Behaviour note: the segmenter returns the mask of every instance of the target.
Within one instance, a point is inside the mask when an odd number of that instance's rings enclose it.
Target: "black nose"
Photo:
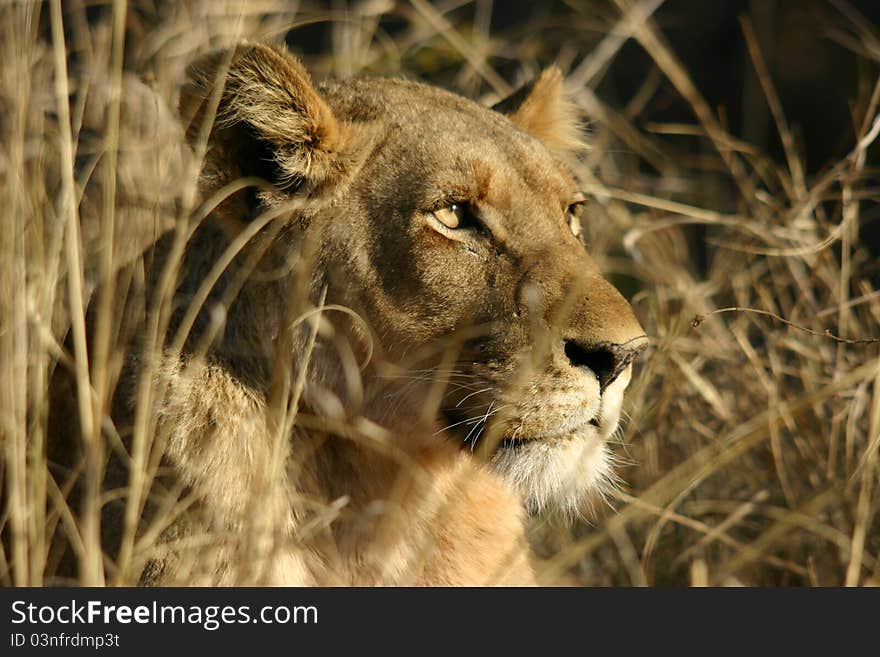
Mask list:
[[[573,340],[564,340],[564,352],[573,367],[585,367],[592,371],[596,376],[600,386],[600,392],[603,392],[647,345],[647,340],[632,340],[623,344],[606,343],[591,345],[584,345]]]

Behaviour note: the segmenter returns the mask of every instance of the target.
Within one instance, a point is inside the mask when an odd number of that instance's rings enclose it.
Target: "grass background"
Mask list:
[[[84,564],[81,582],[101,582],[119,556],[99,552],[94,515],[66,504],[69,484],[46,466],[47,383],[55,367],[68,367],[91,394],[78,399],[94,440],[82,475],[96,483],[90,494],[99,504],[100,455],[110,448],[106,419],[117,355],[99,352],[85,367],[83,313],[93,287],[124,258],[171,228],[194,191],[194,176],[164,126],[164,109],[126,84],[133,75],[172,106],[183,68],[195,55],[243,38],[285,40],[316,76],[401,75],[424,79],[492,104],[554,61],[564,69],[569,89],[588,118],[593,146],[576,171],[591,199],[585,229],[590,247],[605,272],[627,293],[653,341],[630,389],[626,425],[616,449],[623,461],[624,492],[592,522],[565,529],[541,520],[533,529],[549,571],[586,585],[859,585],[880,583],[880,360],[880,231],[875,141],[880,131],[880,17],[872,2],[624,0],[565,2],[379,0],[318,2],[238,1],[19,1],[0,7],[0,426],[3,486],[1,582],[38,585],[54,580],[50,544],[59,533],[74,542]]]

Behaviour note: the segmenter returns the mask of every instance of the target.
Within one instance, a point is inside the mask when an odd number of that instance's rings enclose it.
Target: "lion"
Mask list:
[[[143,585],[533,585],[537,579],[525,527],[530,513],[581,514],[613,479],[608,439],[616,431],[633,362],[649,341],[626,299],[604,278],[579,237],[584,196],[565,161],[584,146],[576,110],[564,94],[562,73],[554,67],[491,109],[438,87],[400,79],[347,79],[314,84],[303,65],[282,46],[248,42],[206,55],[189,65],[178,103],[187,141],[202,158],[197,193],[206,209],[191,227],[159,241],[143,286],[148,308],[168,308],[166,337],[150,342],[149,321],[134,336],[114,398],[114,423],[163,453],[142,517],[155,519],[137,535],[156,534],[153,547],[136,557]],[[104,524],[121,533],[119,513]],[[144,423],[143,404],[155,424]]]

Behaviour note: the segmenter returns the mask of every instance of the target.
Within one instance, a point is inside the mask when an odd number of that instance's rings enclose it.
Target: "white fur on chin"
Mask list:
[[[578,433],[551,439],[535,439],[514,447],[501,447],[490,461],[495,470],[520,491],[527,509],[532,513],[555,512],[573,518],[594,511],[597,499],[603,499],[615,486],[613,457],[598,429],[592,425]]]
[[[606,442],[618,427],[624,392],[631,378],[631,367],[628,367],[604,393],[599,417],[599,427],[591,424],[560,437],[530,440],[513,447],[500,447],[490,462],[495,470],[520,491],[528,511],[535,514],[547,512],[558,513],[570,519],[594,513],[596,503],[600,500],[607,502],[609,494],[618,488],[618,479],[615,473],[615,459]]]

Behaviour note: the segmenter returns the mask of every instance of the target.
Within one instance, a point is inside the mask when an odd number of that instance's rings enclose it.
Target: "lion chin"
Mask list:
[[[619,480],[615,473],[616,457],[608,446],[608,441],[618,429],[624,390],[630,381],[629,369],[604,394],[600,410],[594,418],[573,430],[567,430],[558,436],[502,441],[490,460],[490,465],[510,484],[518,490],[529,513],[536,515],[557,515],[569,520],[594,516],[599,502],[608,503],[609,499],[618,488]]]
[[[612,455],[595,427],[587,427],[580,431],[551,439],[520,441],[515,444],[506,444],[498,449],[491,460],[491,465],[502,477],[519,490],[528,511],[533,514],[554,513],[568,517],[580,517],[595,510],[596,498],[604,498],[615,485]]]

